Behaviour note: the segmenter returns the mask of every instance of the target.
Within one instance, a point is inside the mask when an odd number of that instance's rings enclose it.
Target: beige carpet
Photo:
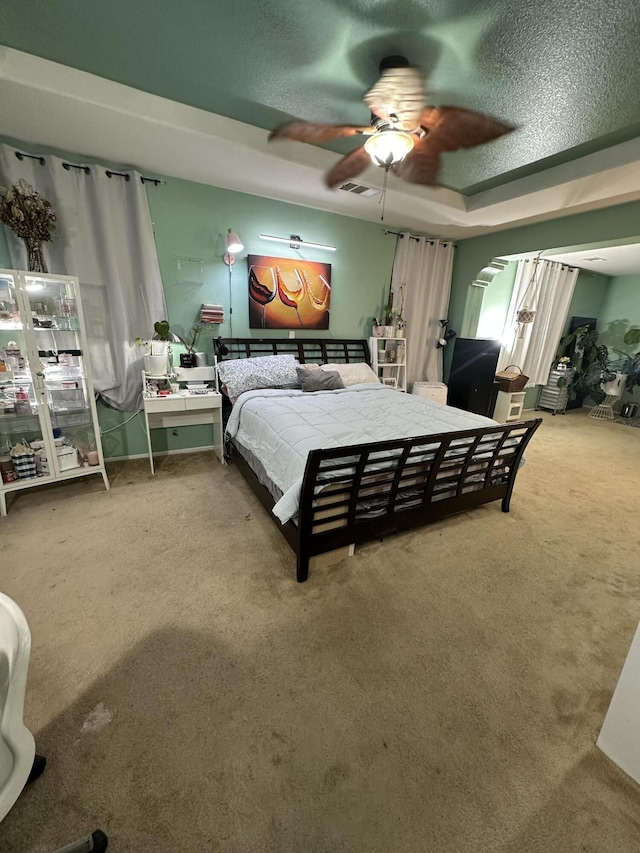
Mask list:
[[[528,450],[508,516],[495,504],[424,529],[363,547],[351,558],[296,585],[292,553],[233,467],[222,467],[207,454],[161,458],[153,480],[144,461],[110,465],[112,492],[104,493],[99,479],[19,495],[0,524],[1,589],[20,602],[31,624],[33,648],[25,716],[50,764],[41,779],[26,791],[0,826],[1,853],[44,853],[98,826],[109,833],[112,851],[271,853],[505,852],[640,851],[640,789],[595,748],[595,741],[640,615],[639,512],[640,432],[575,413],[546,418]]]

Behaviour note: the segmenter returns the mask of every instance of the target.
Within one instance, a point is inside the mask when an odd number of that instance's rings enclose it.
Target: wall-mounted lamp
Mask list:
[[[244,247],[242,242],[235,231],[228,229],[226,240],[226,252],[223,257],[224,262],[229,268],[228,282],[229,294],[229,316],[230,336],[233,337],[232,322],[232,267],[235,262],[235,253],[242,251]]]
[[[222,258],[227,266],[231,267],[235,261],[235,254],[241,251],[244,247],[236,232],[229,228],[226,238],[226,252]]]
[[[264,234],[260,234],[260,238],[265,240],[288,244],[292,249],[299,249],[302,245],[303,247],[316,248],[335,252],[337,247],[303,240],[299,235],[292,235],[287,238],[268,235]]]
[[[453,330],[448,328],[449,324],[449,319],[441,319],[440,324],[442,328],[440,334],[440,336],[436,344],[436,348],[441,348],[445,347],[450,340],[456,337],[457,333]]]

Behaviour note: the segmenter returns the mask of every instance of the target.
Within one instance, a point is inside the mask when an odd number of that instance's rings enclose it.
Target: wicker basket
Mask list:
[[[498,384],[499,390],[505,392],[515,392],[522,391],[525,387],[529,377],[522,372],[521,368],[516,365],[508,365],[504,370],[499,372],[495,375],[495,379]]]

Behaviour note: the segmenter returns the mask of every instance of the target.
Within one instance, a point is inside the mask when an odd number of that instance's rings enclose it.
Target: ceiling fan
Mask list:
[[[436,185],[441,162],[440,154],[487,143],[514,129],[511,125],[481,113],[454,106],[435,107],[427,104],[425,80],[421,70],[411,67],[404,57],[393,56],[382,60],[380,64],[381,77],[364,97],[364,101],[371,111],[371,125],[365,126],[327,124],[296,120],[280,125],[269,136],[269,140],[287,138],[314,144],[318,144],[342,137],[367,136],[366,141],[341,159],[325,176],[326,184],[332,188],[360,174],[373,162],[408,182],[425,185]]]

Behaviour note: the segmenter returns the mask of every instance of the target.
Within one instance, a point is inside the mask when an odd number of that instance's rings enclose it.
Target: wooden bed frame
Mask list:
[[[282,525],[272,512],[275,501],[238,451],[233,456],[234,462],[297,555],[297,580],[302,583],[308,579],[310,560],[317,555],[423,525],[495,500],[502,500],[502,512],[508,512],[517,473],[524,450],[541,422],[537,419],[530,421],[313,451],[309,453],[304,474],[297,524],[292,521]],[[275,339],[216,339],[214,345],[217,359],[292,353],[303,363],[344,363],[370,361],[368,344],[365,340]]]

